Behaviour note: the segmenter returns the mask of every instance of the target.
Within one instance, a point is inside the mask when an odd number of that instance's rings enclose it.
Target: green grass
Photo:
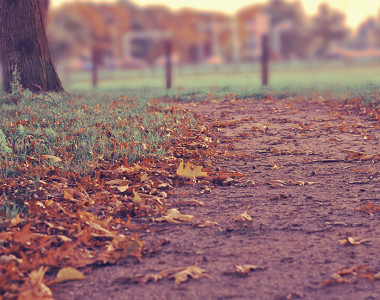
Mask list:
[[[374,101],[377,95],[373,96],[373,91],[379,89],[380,83],[380,65],[378,61],[364,60],[348,63],[341,61],[333,61],[327,62],[313,61],[309,62],[271,63],[270,85],[263,90],[260,79],[260,69],[258,63],[250,64],[215,66],[184,66],[180,68],[176,67],[173,72],[173,87],[169,94],[171,96],[180,96],[201,93],[203,94],[213,92],[217,94],[226,93],[232,93],[242,96],[266,94],[272,92],[283,94],[309,95],[315,92],[336,97],[351,97],[362,96],[368,101]],[[99,90],[118,91],[130,91],[134,89],[149,91],[154,91],[160,95],[166,95],[163,68],[135,70],[102,70],[99,75]],[[66,88],[71,91],[81,91],[91,89],[91,72],[76,72],[67,77],[61,76],[64,80]]]
[[[170,139],[170,132],[182,126],[190,126],[195,122],[190,115],[183,115],[170,111],[168,105],[159,105],[153,101],[151,95],[128,96],[83,94],[54,94],[56,105],[33,96],[26,97],[16,105],[3,100],[1,107],[1,115],[0,128],[5,135],[6,146],[13,151],[4,151],[0,154],[1,172],[1,177],[12,177],[17,176],[17,170],[27,161],[32,161],[36,159],[35,164],[46,164],[54,165],[68,171],[74,171],[84,174],[90,172],[99,163],[105,162],[110,163],[123,158],[130,162],[135,162],[146,157],[160,157],[165,155],[165,145]],[[56,162],[52,159],[41,159],[41,155],[50,155],[60,158],[63,162]]]
[[[191,66],[173,67],[173,87],[168,93],[165,88],[165,79],[163,66],[152,69],[132,70],[100,70],[99,75],[99,88],[92,88],[91,81],[91,72],[73,72],[69,74],[59,74],[68,92],[97,94],[106,93],[114,95],[120,94],[131,95],[138,97],[159,97],[167,95],[184,99],[189,99],[197,94],[197,98],[203,97],[211,92],[216,96],[231,93],[242,97],[254,95],[261,97],[270,93],[310,96],[316,93],[326,96],[341,98],[363,97],[365,102],[378,100],[377,90],[380,90],[380,62],[376,60],[364,60],[347,62],[336,60],[337,61],[275,62],[271,63],[270,86],[262,88],[261,84],[259,63],[244,63],[237,65],[205,66]]]

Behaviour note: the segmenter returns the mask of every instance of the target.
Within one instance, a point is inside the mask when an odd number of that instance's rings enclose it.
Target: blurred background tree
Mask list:
[[[344,14],[330,7],[329,3],[324,3],[319,6],[318,13],[313,19],[311,35],[314,41],[315,52],[316,56],[321,58],[325,57],[330,47],[333,42],[340,42],[344,40],[348,35],[349,31],[345,24],[345,18]]]

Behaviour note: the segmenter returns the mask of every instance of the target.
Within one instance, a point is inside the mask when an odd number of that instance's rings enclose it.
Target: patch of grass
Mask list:
[[[25,221],[27,220],[29,213],[28,208],[25,204],[25,200],[29,195],[29,190],[24,190],[22,191],[18,189],[12,195],[8,195],[4,192],[0,197],[0,231],[6,229],[10,220],[17,217],[22,215]]]
[[[159,157],[165,155],[165,145],[170,139],[172,130],[179,130],[184,126],[190,126],[196,122],[190,114],[178,113],[168,105],[161,105],[157,99],[137,95],[127,96],[80,94],[76,95],[62,94],[54,94],[56,106],[49,101],[43,101],[41,96],[32,95],[25,98],[16,105],[3,100],[2,104],[0,130],[3,134],[0,138],[2,153],[0,163],[3,177],[15,175],[17,167],[22,165],[33,164],[54,165],[68,171],[74,171],[82,174],[90,172],[98,162],[107,162],[111,163],[122,158],[130,162],[135,162],[146,157]],[[53,156],[57,159],[43,159],[47,155]]]
[[[146,92],[154,97],[158,97],[166,95],[186,101],[190,100],[197,101],[206,98],[211,92],[215,98],[229,94],[238,95],[243,98],[247,96],[262,98],[270,94],[312,96],[318,93],[318,96],[330,96],[338,98],[345,97],[363,97],[363,101],[376,101],[377,96],[372,92],[380,87],[379,62],[371,60],[363,60],[347,63],[339,61],[271,62],[270,85],[265,88],[261,88],[260,73],[260,66],[258,62],[235,65],[207,66],[190,66],[174,67],[173,72],[173,89],[167,92],[163,87],[165,86],[163,68],[136,70],[102,70],[99,74],[99,90],[116,91],[125,91],[144,94]],[[89,72],[77,72],[70,75],[66,85],[69,90],[80,91],[91,89],[91,76]]]

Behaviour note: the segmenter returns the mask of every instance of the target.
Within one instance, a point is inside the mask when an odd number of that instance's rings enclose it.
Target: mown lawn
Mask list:
[[[185,95],[191,93],[207,93],[211,92],[218,93],[233,93],[242,96],[272,92],[304,95],[316,92],[341,98],[342,97],[362,96],[368,100],[373,100],[373,91],[377,91],[380,84],[380,65],[378,61],[365,61],[354,61],[349,63],[341,61],[324,61],[271,63],[270,85],[264,89],[261,87],[260,76],[260,67],[258,63],[241,64],[236,66],[232,65],[212,66],[189,66],[175,67],[173,71],[173,89],[168,93],[172,95]],[[165,94],[165,77],[161,66],[154,69],[134,70],[102,70],[99,74],[99,90],[131,92],[137,89],[154,92],[160,94]],[[65,83],[66,88],[70,91],[86,91],[91,90],[91,72],[75,72],[61,77]]]

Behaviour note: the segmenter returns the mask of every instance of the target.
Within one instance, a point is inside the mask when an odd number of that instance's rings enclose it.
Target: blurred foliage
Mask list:
[[[228,61],[233,59],[231,16],[222,13],[201,11],[190,9],[184,9],[177,11],[172,11],[165,6],[155,5],[142,8],[125,0],[114,3],[93,3],[73,2],[51,11],[48,24],[48,34],[51,48],[57,62],[75,57],[90,60],[93,49],[97,49],[103,58],[102,62],[111,61],[114,65],[125,58],[124,47],[124,34],[133,31],[169,31],[173,38],[173,52],[178,54],[182,63],[196,62],[199,57],[199,51],[203,51],[206,55],[211,53],[213,35],[210,29],[214,24],[217,28],[217,37],[223,57]],[[305,13],[301,3],[282,0],[272,0],[265,4],[256,4],[243,8],[237,12],[236,16],[240,46],[240,56],[242,60],[248,59],[241,50],[249,43],[249,30],[246,23],[260,13],[269,13],[272,27],[287,21],[292,22],[292,27],[288,30],[281,33],[281,56],[286,59],[295,58],[303,59],[315,57],[326,57],[330,46],[336,43],[353,46],[355,42],[348,40],[349,31],[345,25],[345,17],[343,13],[333,8],[328,4],[322,4],[315,16],[309,16]],[[153,64],[165,53],[162,44],[149,38],[140,37],[133,40],[137,53],[136,57],[143,59],[149,64]],[[379,32],[380,20],[370,20],[375,23],[375,31]],[[379,35],[375,35],[375,43],[380,44]],[[368,33],[364,33],[358,38],[362,38]]]

